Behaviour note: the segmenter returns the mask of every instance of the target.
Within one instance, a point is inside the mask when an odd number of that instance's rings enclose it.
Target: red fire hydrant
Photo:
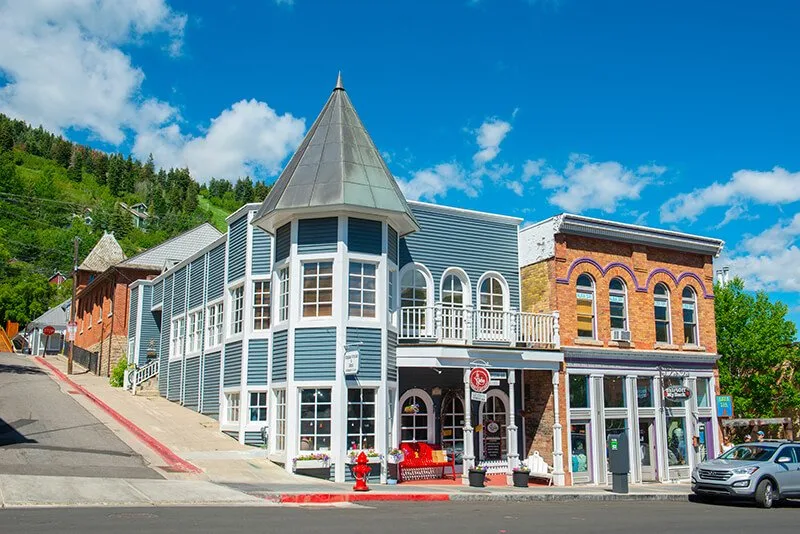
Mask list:
[[[353,488],[354,491],[369,491],[369,488],[366,482],[367,480],[367,476],[371,470],[366,454],[362,451],[356,459],[356,464],[353,468],[353,472],[356,480],[356,482]]]

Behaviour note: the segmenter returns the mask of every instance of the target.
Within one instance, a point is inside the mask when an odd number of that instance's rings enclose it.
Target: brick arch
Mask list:
[[[656,268],[649,274],[643,289],[645,291],[649,291],[651,281],[657,274],[665,274],[673,283],[675,290],[679,287],[684,279],[692,279],[696,281],[702,291],[704,298],[709,299],[713,299],[714,297],[713,293],[709,293],[701,278],[697,274],[690,272],[683,272],[677,277],[669,270],[665,268]],[[694,288],[696,292],[701,293],[695,288]]]
[[[577,267],[583,264],[589,264],[596,268],[603,279],[612,268],[620,268],[627,272],[633,282],[633,286],[637,291],[641,291],[640,285],[636,276],[632,269],[626,264],[619,262],[612,262],[603,267],[598,262],[591,258],[583,257],[573,261],[568,270],[566,277],[557,279],[556,282],[562,284],[569,284],[573,273]],[[583,272],[577,274],[582,274]]]

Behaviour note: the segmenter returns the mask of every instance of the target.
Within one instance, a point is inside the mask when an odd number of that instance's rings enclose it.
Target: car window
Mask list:
[[[770,459],[775,452],[777,448],[773,446],[766,446],[759,444],[738,445],[720,457],[724,459],[744,461],[766,461]]]
[[[800,463],[800,447],[796,446],[788,447],[788,449],[792,452],[794,456],[793,459],[793,463]]]

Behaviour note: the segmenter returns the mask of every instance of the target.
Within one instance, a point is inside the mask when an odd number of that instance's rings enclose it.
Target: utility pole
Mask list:
[[[72,296],[70,310],[70,323],[75,323],[76,311],[75,305],[78,279],[78,268],[79,248],[80,238],[75,235],[74,242],[73,281]],[[75,332],[71,337],[68,356],[67,367],[67,374],[70,375],[73,373],[73,355],[75,340],[75,336],[77,332]]]

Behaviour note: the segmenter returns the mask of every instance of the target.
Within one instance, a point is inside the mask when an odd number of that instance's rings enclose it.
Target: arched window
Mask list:
[[[577,308],[577,336],[585,338],[595,339],[595,295],[594,280],[587,274],[581,274],[577,279],[576,286]]]
[[[670,310],[669,290],[666,285],[662,283],[657,283],[654,289],[654,311],[656,335],[656,342],[665,343],[671,343]]]
[[[479,300],[478,319],[479,337],[484,340],[505,341],[507,337],[505,330],[506,321],[505,314],[505,290],[504,285],[500,278],[493,275],[488,275],[482,280],[479,286]]]
[[[427,337],[427,327],[429,319],[428,308],[429,304],[429,291],[428,276],[418,267],[414,266],[406,270],[401,277],[400,303],[401,307],[401,337],[412,338]]]
[[[618,330],[628,330],[627,304],[626,293],[626,287],[623,281],[619,278],[615,278],[610,281],[609,288],[610,322],[611,329]]]
[[[686,286],[682,293],[682,311],[684,327],[684,344],[699,345],[698,339],[697,304],[696,291],[690,286]]]
[[[501,460],[507,453],[508,396],[503,392],[495,389],[487,392],[487,400],[480,405],[479,415],[482,427],[481,434],[481,460]]]
[[[433,417],[432,408],[432,399],[425,391],[418,389],[413,389],[404,393],[400,400],[401,412],[401,441],[412,441],[427,442],[431,433]]]
[[[455,339],[459,340],[465,338],[464,326],[465,324],[465,305],[467,299],[465,293],[465,285],[460,276],[453,274],[446,274],[443,279],[441,289],[442,311],[442,337],[449,339]]]
[[[442,403],[441,414],[441,442],[443,449],[450,451],[454,454],[460,464],[464,448],[464,404],[461,398],[457,395],[453,393],[449,393],[444,399]]]

